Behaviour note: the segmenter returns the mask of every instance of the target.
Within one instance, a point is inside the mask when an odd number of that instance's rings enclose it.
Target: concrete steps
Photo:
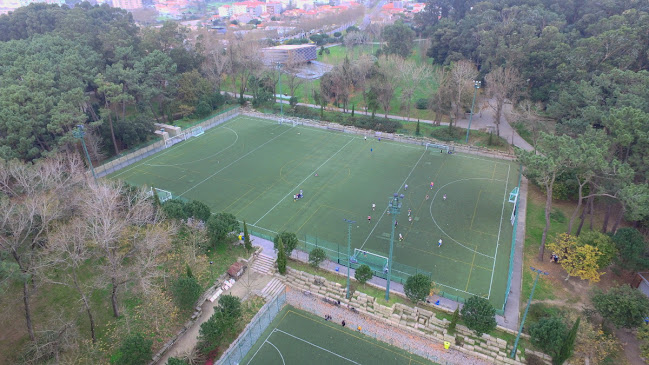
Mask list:
[[[261,292],[261,296],[267,301],[271,299],[276,295],[281,292],[285,290],[285,286],[280,279],[277,278],[273,278],[262,290]]]
[[[259,254],[257,258],[254,261],[250,268],[252,270],[259,273],[272,275],[275,270],[275,259],[269,256],[263,254]]]

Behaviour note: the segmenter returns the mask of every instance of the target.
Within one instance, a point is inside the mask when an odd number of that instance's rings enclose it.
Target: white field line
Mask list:
[[[310,342],[298,337],[291,334],[278,329],[275,329],[275,331],[283,333],[298,340],[306,343],[312,346],[329,353],[354,364],[356,364],[360,365],[361,364],[336,353],[314,344]]]
[[[492,287],[493,282],[493,278],[495,270],[495,266],[496,264],[499,245],[499,241],[501,233],[502,221],[504,216],[504,212],[505,202],[509,200],[507,199],[508,189],[508,182],[510,173],[511,165],[509,165],[506,183],[501,214],[501,218],[498,232],[496,252],[495,252],[491,278],[490,283],[487,299],[490,299],[490,295]]]
[[[177,196],[182,196],[216,175],[225,169],[226,169],[235,163],[254,152],[283,135],[292,129],[288,129],[254,149],[243,155],[217,171],[203,180]]]
[[[267,340],[264,342],[267,343],[274,347],[279,354],[284,365],[286,365],[286,363],[280,350],[271,342]]]
[[[386,207],[381,215],[370,232],[365,240],[359,249],[363,249],[364,246],[369,239],[383,217],[387,211],[388,207]],[[404,180],[400,187],[396,191],[400,191],[407,181],[410,176],[417,166],[427,151],[425,149],[424,151],[407,176]]]
[[[263,342],[262,344],[253,355],[247,364],[249,365],[263,346]],[[265,344],[267,342],[269,337],[277,330],[275,328],[267,337],[264,341]]]
[[[254,225],[258,224],[261,220],[279,205],[285,198],[290,196],[297,189],[308,179],[314,175],[318,170],[328,162],[348,145],[357,138],[353,137],[343,146],[336,152],[325,161],[312,172],[303,180],[300,183],[290,190],[288,194],[282,198],[269,210],[260,218],[254,223]]]

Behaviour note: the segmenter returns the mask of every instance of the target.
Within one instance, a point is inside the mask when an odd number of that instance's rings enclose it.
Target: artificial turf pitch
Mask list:
[[[355,330],[347,327],[343,328],[339,323],[328,322],[307,312],[296,309],[290,306],[283,308],[240,363],[246,365],[265,364],[341,364],[345,363],[354,364],[409,364],[414,365],[433,364],[430,361],[389,344],[378,341]]]
[[[146,185],[170,191],[177,197],[199,200],[207,204],[216,212],[225,211],[248,223],[250,229],[271,235],[284,230],[294,232],[304,241],[308,235],[339,245],[342,252],[346,251],[347,225],[342,218],[355,220],[352,231],[352,248],[359,248],[388,256],[392,217],[387,212],[388,199],[396,192],[405,195],[395,234],[403,236],[403,241],[395,240],[394,261],[432,273],[432,279],[447,293],[465,298],[475,294],[489,299],[496,308],[503,308],[511,244],[512,227],[509,220],[513,207],[507,200],[518,179],[518,166],[513,162],[457,153],[449,154],[415,145],[388,141],[316,128],[283,124],[270,120],[239,116],[221,125],[110,175],[136,185]],[[305,197],[294,202],[293,196],[302,189]],[[409,208],[413,219],[408,221]],[[439,248],[438,239],[444,240]]]

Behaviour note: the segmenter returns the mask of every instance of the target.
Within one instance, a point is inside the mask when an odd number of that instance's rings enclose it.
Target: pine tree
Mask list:
[[[419,119],[418,119],[415,132],[415,135],[418,136],[420,135],[420,123]]]
[[[247,229],[247,225],[245,221],[243,222],[244,240],[244,246],[246,250],[248,253],[249,254],[253,247],[250,239],[250,236]]]
[[[571,330],[566,337],[560,350],[558,355],[553,358],[553,364],[558,365],[563,364],[566,360],[572,356],[575,342],[580,322],[580,317],[578,317],[573,326]]]
[[[352,107],[351,116],[354,117],[355,105],[356,104],[352,104]]]
[[[459,305],[454,312],[452,316],[451,321],[447,329],[448,329],[449,332],[451,332],[455,331],[456,326],[459,319]]]
[[[277,251],[277,265],[279,273],[283,275],[286,273],[286,267],[287,261],[286,252],[285,252],[283,243],[281,238],[280,236],[278,240]]]

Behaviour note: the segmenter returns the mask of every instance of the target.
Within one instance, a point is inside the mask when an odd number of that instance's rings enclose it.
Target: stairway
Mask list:
[[[254,261],[250,268],[252,270],[259,273],[272,275],[275,270],[275,259],[269,256],[263,254],[259,254],[257,258]]]
[[[276,278],[274,278],[262,289],[261,294],[261,295],[267,302],[271,299],[276,295],[281,292],[285,290],[285,286],[280,279]]]

